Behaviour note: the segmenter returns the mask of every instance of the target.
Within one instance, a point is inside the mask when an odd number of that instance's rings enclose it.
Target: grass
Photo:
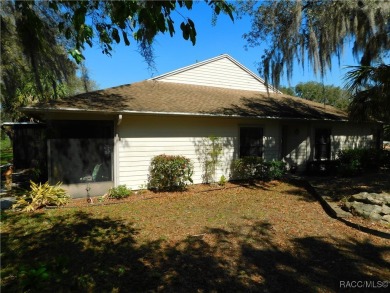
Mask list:
[[[6,138],[0,140],[0,147],[1,151],[0,162],[1,160],[0,165],[5,165],[3,164],[11,163],[13,158],[13,152],[10,140],[8,137],[4,137]]]
[[[70,208],[44,211],[40,213],[24,214],[9,211],[2,213],[1,290],[9,291],[51,292],[55,291],[122,292],[168,291],[179,292],[275,292],[290,291],[293,287],[295,292],[338,292],[340,281],[355,280],[383,281],[390,280],[389,264],[390,260],[390,249],[388,239],[364,233],[326,215],[322,208],[306,190],[299,186],[276,181],[256,187],[241,187],[204,192],[164,193],[147,200],[137,200],[121,204],[83,208]]]

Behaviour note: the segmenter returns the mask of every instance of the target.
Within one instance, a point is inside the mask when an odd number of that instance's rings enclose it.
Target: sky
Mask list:
[[[212,10],[203,2],[194,3],[193,10],[185,10],[180,13],[174,11],[172,16],[175,21],[176,34],[172,37],[167,33],[158,35],[154,41],[155,69],[151,70],[137,50],[137,45],[134,41],[130,46],[126,46],[122,43],[115,45],[111,57],[103,54],[99,46],[95,44],[91,49],[87,46],[83,53],[86,58],[86,65],[89,70],[89,77],[95,81],[100,89],[112,87],[144,80],[159,75],[223,54],[228,54],[253,72],[258,75],[258,66],[264,47],[249,48],[245,49],[246,42],[241,35],[250,31],[251,23],[248,17],[240,19],[235,18],[233,23],[228,15],[219,14],[216,25],[212,26]],[[358,65],[352,57],[351,50],[345,50],[339,67],[336,58],[333,63],[333,70],[327,74],[323,81],[327,85],[343,86],[343,76],[346,71],[345,65]],[[300,82],[314,81],[322,82],[321,76],[315,76],[310,68],[306,67],[304,70],[296,64],[290,85],[284,76],[280,82],[284,86],[294,86]],[[179,25],[183,20],[183,15],[189,17],[195,22],[197,34],[195,47],[190,41],[183,40]]]

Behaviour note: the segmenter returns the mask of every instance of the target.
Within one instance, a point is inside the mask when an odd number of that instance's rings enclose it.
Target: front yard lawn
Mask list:
[[[64,208],[29,214],[22,214],[9,211],[2,213],[1,232],[1,289],[5,292],[25,291],[38,292],[84,292],[148,292],[163,291],[186,292],[298,292],[340,292],[340,281],[372,281],[378,286],[383,281],[390,281],[390,240],[390,228],[378,228],[375,224],[367,223],[371,229],[382,229],[380,237],[363,232],[328,216],[318,202],[302,187],[288,183],[274,181],[256,186],[242,186],[206,192],[200,192],[195,189],[182,193],[163,193],[152,196],[136,195],[134,200],[120,204],[99,206]]]

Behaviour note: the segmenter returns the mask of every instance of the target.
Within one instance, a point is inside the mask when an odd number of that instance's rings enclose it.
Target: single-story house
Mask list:
[[[338,150],[361,147],[366,148],[375,147],[380,139],[381,123],[354,123],[349,121],[346,113],[330,106],[286,95],[271,87],[268,92],[263,80],[234,59],[225,54],[144,81],[77,95],[61,100],[38,104],[24,108],[24,112],[46,122],[47,130],[48,178],[51,183],[62,181],[73,197],[104,194],[110,187],[124,184],[133,189],[140,189],[147,184],[151,159],[159,154],[182,155],[191,159],[194,165],[193,183],[201,183],[203,173],[199,150],[202,143],[211,135],[220,137],[223,143],[222,163],[218,166],[216,179],[223,175],[229,179],[231,175],[231,162],[236,158],[249,155],[260,156],[267,160],[285,160],[288,166],[303,170],[309,161],[331,160],[336,158]]]

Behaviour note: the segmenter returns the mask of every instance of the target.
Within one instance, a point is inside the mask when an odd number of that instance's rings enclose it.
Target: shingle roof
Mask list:
[[[194,85],[170,83],[148,80],[140,82],[82,94],[74,96],[61,100],[38,104],[24,108],[24,112],[67,112],[99,112],[120,114],[131,113],[147,113],[181,115],[203,115],[276,118],[327,120],[347,120],[347,114],[333,107],[281,94],[265,93]]]

